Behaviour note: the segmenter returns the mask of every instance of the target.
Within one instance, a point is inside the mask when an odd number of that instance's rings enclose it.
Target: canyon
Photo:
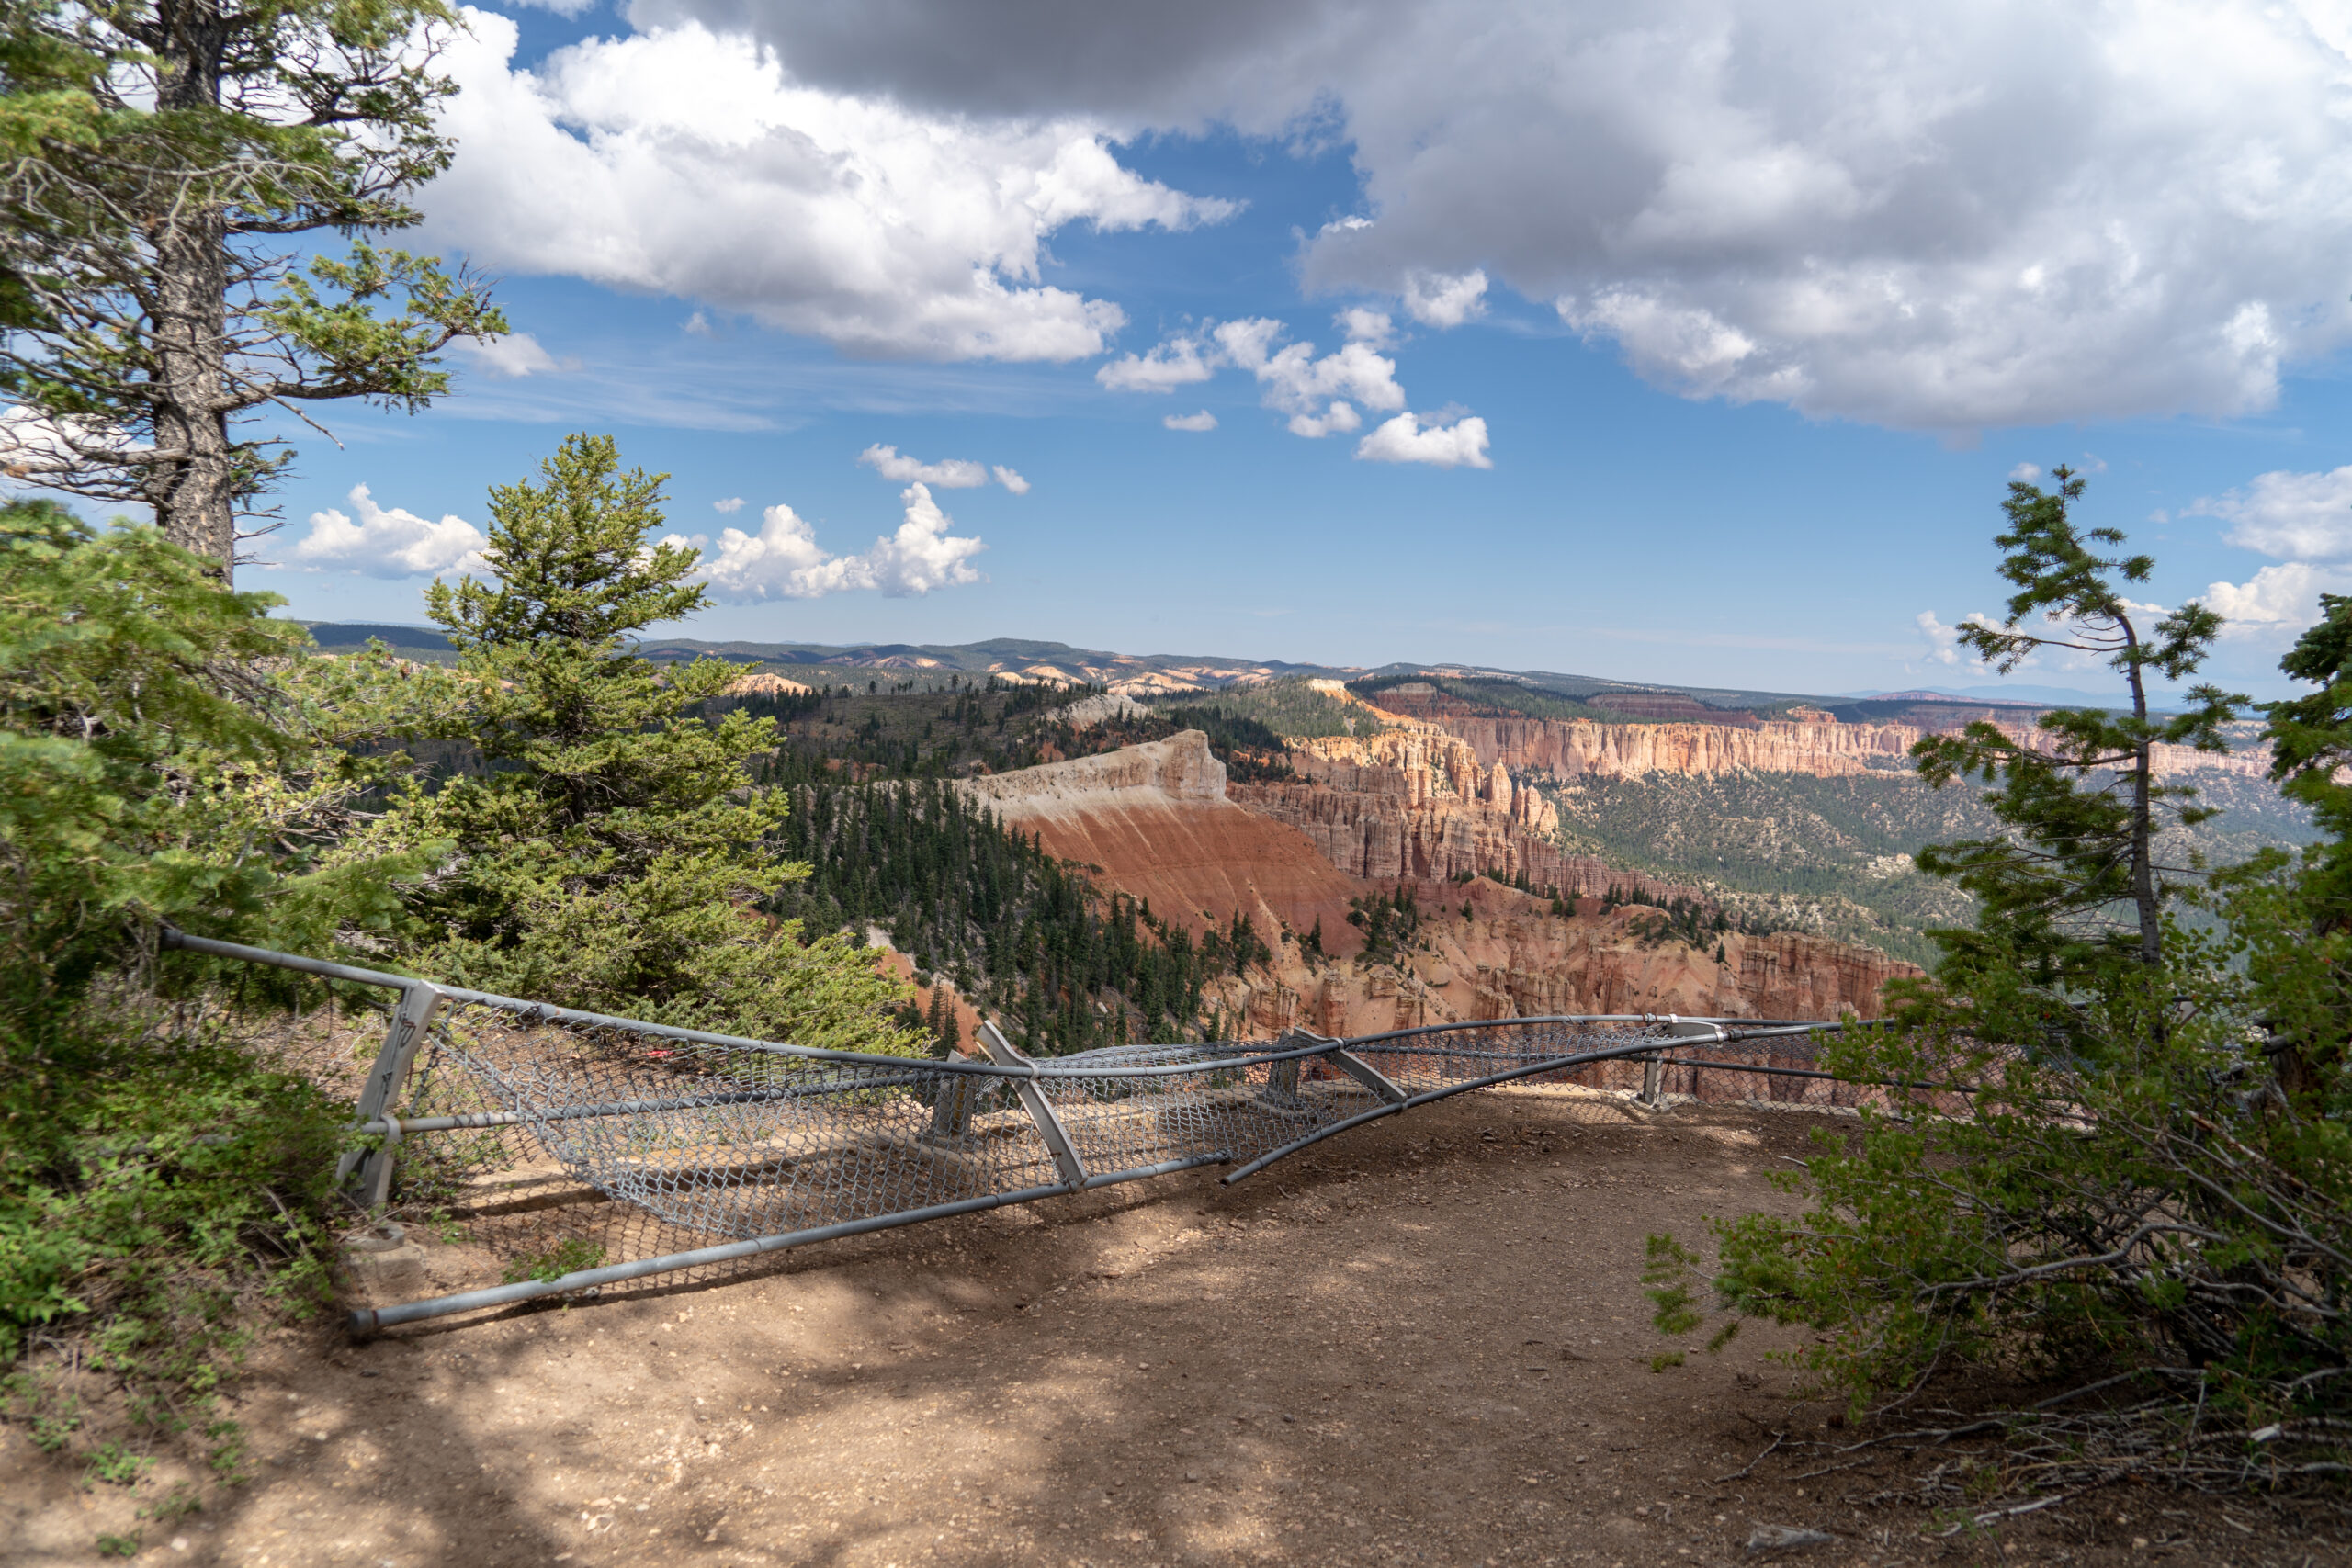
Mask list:
[[[958,786],[1052,853],[1088,869],[1102,889],[1148,900],[1156,915],[1199,931],[1243,912],[1276,950],[1271,963],[1217,983],[1205,1003],[1235,1031],[1267,1038],[1295,1026],[1328,1034],[1360,1034],[1419,1024],[1553,1013],[1647,1012],[1733,1017],[1824,1018],[1880,1011],[1887,982],[1919,971],[1876,952],[1793,932],[1721,932],[1695,944],[1664,936],[1660,912],[1638,907],[1602,908],[1595,892],[1645,881],[1561,852],[1540,836],[1551,830],[1550,807],[1497,766],[1480,767],[1467,742],[1421,726],[1372,737],[1317,739],[1293,748],[1301,783],[1232,786],[1201,732],[968,781]],[[1419,917],[1408,952],[1366,954],[1363,931],[1347,920],[1351,902],[1401,887],[1410,894]],[[1531,885],[1561,888],[1566,906],[1481,876],[1459,883],[1460,871],[1527,870]]]
[[[1540,773],[1564,783],[1585,777],[1622,778],[1657,773],[1702,775],[1738,772],[1800,773],[1824,777],[1908,773],[1910,749],[1928,735],[1955,730],[1971,720],[1988,718],[2014,740],[2046,750],[2053,743],[2049,734],[2017,716],[1952,706],[1929,722],[1853,723],[1817,709],[1792,707],[1787,718],[1768,720],[1730,709],[1704,719],[1620,724],[1581,718],[1552,719],[1498,714],[1430,689],[1427,694],[1393,689],[1374,694],[1370,710],[1389,722],[1435,729],[1466,743],[1479,766]],[[2154,771],[2165,776],[2211,772],[2256,778],[2267,776],[2271,760],[2267,746],[2211,754],[2187,746],[2158,744],[2152,750]]]

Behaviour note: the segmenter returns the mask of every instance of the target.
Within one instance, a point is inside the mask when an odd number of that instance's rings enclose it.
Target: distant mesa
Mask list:
[[[809,686],[769,672],[756,672],[741,678],[723,689],[722,696],[765,696],[807,695],[813,690]]]

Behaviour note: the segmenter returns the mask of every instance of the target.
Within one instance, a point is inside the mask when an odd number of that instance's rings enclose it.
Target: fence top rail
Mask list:
[[[1169,1046],[1113,1047],[1075,1059],[1035,1058],[1012,1065],[966,1058],[915,1058],[801,1046],[581,1010],[451,986],[425,979],[198,936],[166,926],[160,931],[163,946],[399,991],[427,988],[447,1000],[512,1012],[522,1021],[613,1029],[680,1042],[868,1069],[935,1072],[1005,1079],[1126,1079],[1229,1070],[1324,1055],[1333,1051],[1399,1046],[1423,1036],[1558,1026],[1651,1028],[1679,1023],[1712,1025],[1712,1033],[1668,1037],[1609,1050],[1610,1055],[1845,1028],[1845,1022],[1780,1023],[1758,1029],[1744,1026],[1747,1021],[1667,1014],[1542,1015],[1425,1025],[1352,1037],[1329,1038],[1295,1032],[1305,1043],[1295,1045],[1209,1043],[1182,1047],[1183,1060],[1079,1066],[1073,1063],[1122,1051],[1169,1051]]]

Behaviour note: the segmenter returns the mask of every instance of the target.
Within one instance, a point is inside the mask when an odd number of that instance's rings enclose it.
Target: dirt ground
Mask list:
[[[1657,1116],[1541,1089],[1455,1100],[1360,1129],[1230,1190],[1204,1172],[810,1248],[766,1276],[423,1325],[356,1347],[322,1325],[266,1339],[235,1395],[251,1439],[250,1479],[176,1520],[138,1517],[188,1473],[161,1463],[134,1488],[85,1481],[81,1467],[39,1452],[21,1426],[0,1428],[0,1560],[11,1565],[98,1563],[97,1538],[141,1532],[141,1561],[235,1565],[770,1565],[1366,1563],[1672,1565],[1740,1562],[2317,1564],[2352,1562],[2340,1512],[2120,1488],[1978,1532],[1908,1506],[1855,1506],[1926,1461],[1822,1474],[1829,1408],[1792,1399],[1768,1333],[1660,1372],[1637,1274],[1647,1232],[1699,1235],[1702,1215],[1790,1203],[1764,1179],[1801,1153],[1817,1117],[1710,1107]],[[1759,1526],[1804,1527],[1835,1539],[1780,1552],[1747,1546]],[[1789,1441],[1736,1480],[1776,1434]]]

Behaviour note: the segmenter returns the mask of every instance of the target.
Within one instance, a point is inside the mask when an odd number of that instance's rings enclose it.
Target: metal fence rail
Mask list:
[[[353,1332],[680,1272],[706,1276],[809,1243],[1220,1164],[1229,1183],[1349,1128],[1474,1089],[1526,1081],[1580,1086],[1658,1106],[1693,1097],[1850,1105],[1879,1090],[1838,1080],[1814,1065],[1815,1034],[1838,1024],[1767,1024],[1640,1015],[1528,1018],[1437,1025],[1338,1041],[1295,1031],[1275,1042],[1131,1045],[1034,1061],[984,1025],[985,1061],[915,1059],[816,1050],[578,1011],[168,931],[165,945],[399,991],[391,1023],[358,1100],[357,1139],[340,1173],[359,1201],[379,1212],[427,1218],[503,1282],[353,1313]]]

